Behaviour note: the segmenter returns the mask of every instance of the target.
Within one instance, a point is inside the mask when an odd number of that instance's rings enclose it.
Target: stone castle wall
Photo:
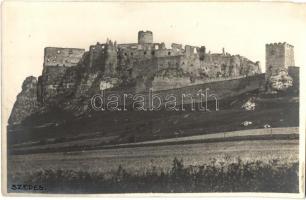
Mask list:
[[[200,84],[183,87],[173,89],[157,91],[153,93],[164,97],[168,95],[172,94],[177,97],[178,102],[181,102],[182,94],[190,94],[195,97],[198,91],[202,90],[204,94],[205,89],[209,89],[209,95],[214,95],[219,101],[225,98],[232,97],[245,93],[245,92],[257,90],[261,87],[264,82],[265,74],[258,74],[258,75],[247,77],[239,77],[228,79],[213,80],[209,82]],[[183,101],[186,103],[191,103],[187,97],[187,101]],[[211,96],[209,100],[213,100],[215,99]],[[199,103],[199,98],[195,100]]]
[[[208,101],[213,101],[217,98],[218,101],[227,98],[234,97],[243,93],[252,91],[260,89],[264,83],[265,78],[265,74],[258,74],[258,75],[247,77],[240,77],[228,79],[220,80],[194,85],[164,90],[153,91],[153,93],[145,92],[140,92],[126,91],[113,89],[109,89],[105,90],[103,94],[105,99],[112,95],[117,95],[118,99],[119,105],[123,105],[123,100],[124,94],[129,94],[134,95],[138,94],[142,95],[145,99],[145,107],[148,108],[149,102],[149,95],[158,95],[164,103],[167,97],[174,96],[178,105],[184,104],[190,104],[192,99],[191,100],[190,95],[196,103],[202,102],[200,98],[197,94],[202,90],[202,94],[205,94],[205,90],[208,89]],[[125,101],[126,105],[131,105],[134,101],[130,98],[126,98]],[[187,96],[183,97],[182,94],[189,95],[189,97]]]
[[[42,103],[48,103],[53,100],[56,96],[72,90],[70,89],[76,84],[75,80],[76,75],[73,69],[70,70],[70,68],[78,66],[79,64],[83,62],[83,58],[85,53],[85,49],[71,48],[46,47],[44,51],[44,66],[42,74],[38,79],[37,88],[38,100]]]
[[[47,47],[44,50],[44,66],[53,66],[68,67],[75,66],[80,62],[82,58],[84,53],[85,53],[85,49],[69,48],[48,47]]]
[[[191,78],[185,77],[181,77],[167,78],[163,78],[159,77],[155,78],[153,82],[152,83],[152,90],[155,91],[165,90],[170,89],[174,89],[183,87],[190,86],[207,83],[214,82],[225,81],[235,79],[246,78],[246,76],[238,76],[234,78],[232,77],[224,77],[205,79],[196,79],[193,81],[189,79]]]
[[[95,45],[91,45],[89,48],[89,60],[88,67],[91,68],[94,66],[96,66],[98,68],[102,68],[104,63],[105,53],[105,46],[107,45],[98,43]]]
[[[299,67],[290,66],[289,68],[288,66],[288,72],[289,76],[293,79],[293,85],[292,85],[293,87],[292,88],[293,92],[297,93],[298,95],[299,91],[299,87],[300,83],[299,78]]]

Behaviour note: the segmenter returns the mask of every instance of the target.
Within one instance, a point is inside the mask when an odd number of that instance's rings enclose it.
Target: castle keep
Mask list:
[[[293,66],[295,66],[294,55],[294,46],[284,42],[285,43],[276,43],[266,44],[266,73],[268,77],[275,74],[279,73],[279,71],[283,69],[287,69],[288,71],[288,67]]]
[[[150,31],[139,31],[138,34],[138,44],[153,43],[153,33]]]

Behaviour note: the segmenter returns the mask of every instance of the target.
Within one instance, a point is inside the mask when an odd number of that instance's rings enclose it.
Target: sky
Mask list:
[[[244,3],[238,2],[222,3],[212,2],[208,3],[198,2],[189,3],[177,2],[169,2],[165,3],[157,2],[146,3],[134,2],[123,3],[119,2],[90,2],[86,3],[78,2],[36,2],[6,1],[2,6],[2,89],[3,113],[9,113],[3,116],[5,121],[9,114],[16,99],[17,94],[21,91],[22,82],[28,76],[39,76],[43,69],[43,51],[45,47],[67,47],[88,49],[91,44],[102,43],[108,38],[119,43],[137,43],[137,31],[142,30],[149,30],[153,31],[154,42],[165,42],[168,48],[173,43],[187,44],[198,46],[204,45],[209,52],[216,53],[221,52],[223,47],[230,54],[239,54],[248,58],[253,61],[260,61],[263,71],[265,67],[265,43],[286,42],[294,45],[296,66],[302,67],[306,65],[306,4],[280,3]]]

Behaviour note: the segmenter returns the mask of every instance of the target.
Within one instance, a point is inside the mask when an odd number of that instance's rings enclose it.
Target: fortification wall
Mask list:
[[[190,86],[192,83],[189,77],[176,77],[170,78],[164,77],[166,78],[159,77],[155,77],[152,83],[152,90],[155,91],[168,89],[172,89],[181,87]],[[194,84],[199,84],[198,82]]]
[[[157,66],[156,59],[152,59],[148,60],[144,60],[139,62],[136,67],[133,68],[131,77],[136,80],[136,84],[135,89],[136,92],[140,92],[144,91],[148,88],[152,87],[152,81],[154,78],[155,74],[157,70]]]
[[[206,83],[195,85],[180,88],[158,91],[156,91],[153,93],[164,97],[170,94],[174,95],[177,99],[177,102],[182,102],[182,94],[191,94],[194,98],[196,102],[200,102],[200,98],[196,95],[201,89],[204,94],[206,89],[209,89],[208,95],[213,95],[219,100],[230,97],[233,97],[249,91],[251,91],[259,89],[263,83],[265,75],[264,74],[260,74],[254,76],[239,78],[230,79],[230,80],[225,79],[225,80]],[[184,103],[191,103],[190,98],[184,99]],[[214,100],[214,97],[210,96],[209,100]]]
[[[293,81],[293,85],[292,89],[295,93],[299,93],[299,87],[300,83],[299,78],[299,71],[300,71],[299,67],[290,66],[292,67],[288,67],[288,73],[291,78],[292,76]]]
[[[135,49],[151,50],[166,49],[165,44],[163,43],[141,43],[143,44],[135,43],[125,43],[123,44],[118,44],[118,49],[124,49],[137,50]]]
[[[84,53],[85,53],[85,49],[69,48],[48,47],[47,47],[44,50],[44,66],[53,66],[68,67],[75,66],[80,62],[82,58]]]
[[[200,84],[179,88],[166,90],[154,91],[152,93],[146,92],[138,93],[144,97],[145,103],[145,107],[148,108],[149,102],[149,95],[151,94],[159,96],[162,100],[164,104],[166,97],[174,96],[178,105],[185,104],[190,104],[192,100],[198,103],[201,102],[200,96],[198,95],[201,90],[203,95],[208,88],[208,101],[214,101],[217,97],[217,100],[221,100],[225,98],[234,97],[238,95],[242,94],[246,92],[257,90],[262,87],[262,84],[264,84],[265,74],[258,74],[258,75],[246,77],[241,77],[229,80],[225,79],[225,80]],[[106,98],[110,95],[117,95],[119,98],[119,105],[123,105],[123,96],[128,92],[121,90],[108,89],[104,91],[104,97]],[[133,103],[133,100],[130,98],[126,98],[126,105]],[[135,96],[137,93],[133,92],[131,89],[128,93]],[[182,94],[189,95],[189,97],[187,96],[183,97]]]
[[[105,61],[104,48],[105,50],[105,44],[101,44],[97,43],[96,45],[91,45],[89,49],[89,68],[102,68]]]
[[[231,55],[215,54],[208,54],[206,55],[207,59],[205,59],[205,62],[213,64],[222,65],[222,64],[229,65],[231,64]]]
[[[200,83],[209,82],[213,79],[229,79],[237,77],[250,76],[255,75],[261,73],[260,68],[258,63],[254,63],[240,56],[233,56],[220,54],[214,55],[205,55],[205,60],[201,61],[199,58],[199,54],[192,54],[188,56],[184,55],[161,57],[156,58],[157,62],[157,72],[155,76],[154,80],[152,84],[157,88],[175,88],[181,86],[181,87],[189,85],[200,84]],[[211,58],[209,61],[206,58]]]
[[[182,57],[181,66],[182,70],[183,68],[184,72],[186,72],[193,75],[194,76],[198,77],[199,75],[199,69],[202,68],[201,62],[198,54],[189,54],[189,56],[185,55],[187,56]]]
[[[67,94],[73,93],[73,92],[77,85],[79,77],[80,77],[79,73],[80,73],[79,69],[75,67],[71,67],[66,70],[63,76],[62,80],[57,88],[57,93],[60,94],[69,95]]]
[[[117,66],[117,61],[118,63],[117,56],[117,46],[112,44],[113,43],[110,43],[106,46],[105,55],[106,53],[105,58],[104,71],[104,75],[108,77],[116,76],[117,72],[116,70]]]
[[[180,68],[182,66],[182,62],[183,56],[179,55],[176,55],[174,56],[160,57],[156,58],[157,70],[159,70],[171,68]]]
[[[127,60],[139,60],[152,59],[155,55],[155,50],[143,49],[134,49],[126,48],[124,49],[119,49],[119,53],[120,59]]]
[[[57,90],[59,86],[62,82],[65,74],[68,68],[63,66],[45,66],[41,77],[38,80],[38,85],[40,90],[40,94],[39,98],[42,102],[46,102],[49,99],[57,95],[58,91]]]
[[[251,61],[238,55],[222,54],[206,54],[205,46],[199,47],[187,45],[183,48],[181,44],[172,43],[171,49],[167,49],[162,45],[158,43],[154,43],[150,44],[118,44],[118,57],[119,69],[124,70],[137,71],[139,63],[145,62],[150,59],[156,59],[156,62],[158,71],[170,68],[181,68],[185,74],[191,79],[198,78],[234,77],[245,75],[254,75],[260,73],[261,71],[258,63],[251,62]]]
[[[238,76],[236,77],[224,77],[214,78],[200,79],[196,79],[192,81],[190,78],[186,77],[180,77],[168,78],[156,77],[152,83],[152,87],[151,87],[153,91],[157,91],[164,90],[174,89],[183,87],[196,85],[213,82],[226,81],[234,79],[246,78],[246,76]]]

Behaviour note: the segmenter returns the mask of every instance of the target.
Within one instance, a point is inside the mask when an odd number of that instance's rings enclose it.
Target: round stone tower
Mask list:
[[[152,31],[139,31],[138,34],[138,44],[153,43],[153,35]]]

